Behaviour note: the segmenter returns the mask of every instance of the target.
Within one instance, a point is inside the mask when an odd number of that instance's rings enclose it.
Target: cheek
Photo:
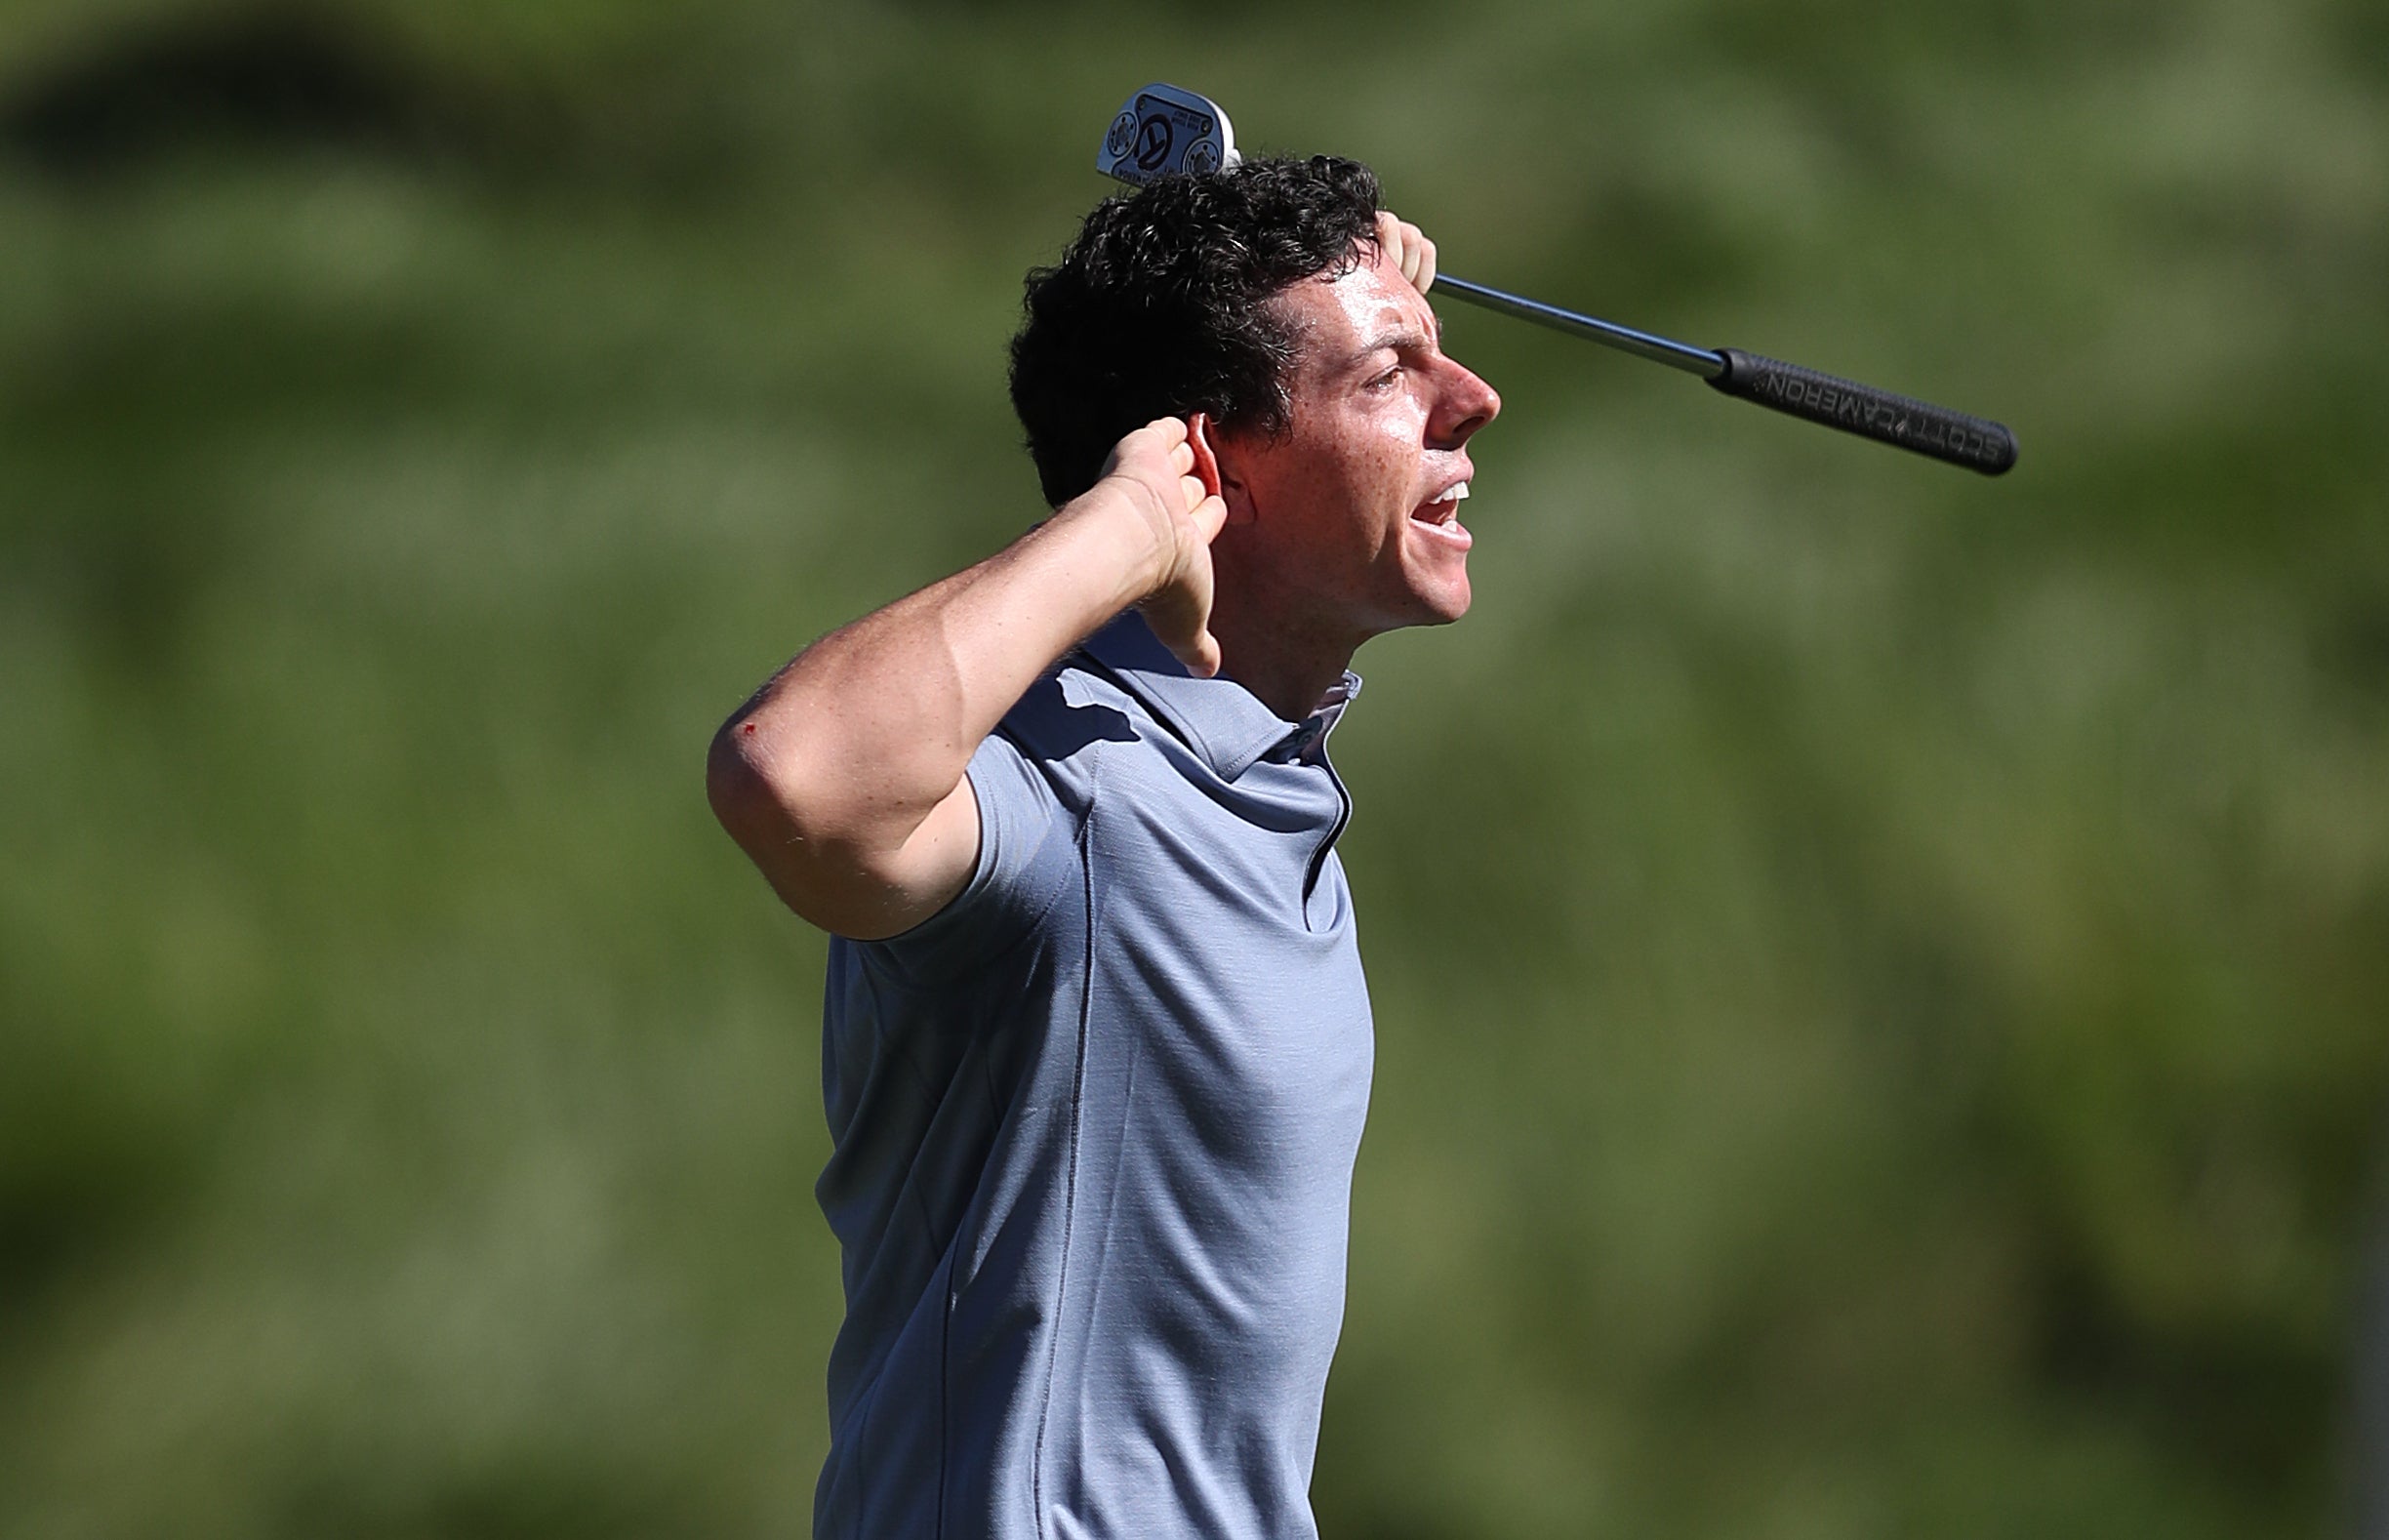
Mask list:
[[[1400,512],[1408,512],[1408,496],[1416,480],[1424,417],[1411,402],[1402,402],[1350,423],[1334,443],[1332,453],[1338,478],[1352,501],[1370,510],[1380,510],[1389,499],[1401,504]]]
[[[1347,413],[1328,421],[1315,420],[1287,440],[1267,501],[1281,510],[1300,512],[1276,527],[1270,542],[1313,551],[1342,550],[1352,557],[1377,552],[1407,515],[1417,484],[1425,413],[1414,401],[1388,402],[1378,411]]]
[[[1406,517],[1418,480],[1422,423],[1420,413],[1407,409],[1389,413],[1372,425],[1372,430],[1360,443],[1359,478],[1368,486],[1371,502],[1390,505],[1393,512]]]

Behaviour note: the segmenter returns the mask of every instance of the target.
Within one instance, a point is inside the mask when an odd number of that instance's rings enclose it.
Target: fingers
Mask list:
[[[1186,425],[1174,417],[1154,420],[1126,433],[1114,445],[1102,468],[1102,474],[1107,475],[1121,467],[1131,460],[1149,452],[1169,453],[1174,447],[1185,443]]]
[[[1197,451],[1191,441],[1188,423],[1176,418],[1156,419],[1123,438],[1114,452],[1114,460],[1124,469],[1132,459],[1142,459],[1145,452],[1156,455],[1166,473],[1184,476],[1196,472]]]
[[[1380,210],[1375,217],[1375,226],[1379,247],[1385,261],[1409,277],[1410,269],[1405,265],[1406,244],[1403,222],[1389,211]]]
[[[1193,512],[1203,500],[1216,492],[1217,464],[1211,460],[1208,447],[1191,434],[1188,423],[1173,418],[1156,420],[1127,433],[1114,444],[1102,469],[1102,479],[1116,477],[1144,486],[1168,518]],[[1169,490],[1175,482],[1179,494],[1173,501]]]
[[[1423,294],[1432,286],[1436,271],[1436,246],[1416,225],[1403,221],[1389,211],[1379,211],[1376,217],[1376,227],[1380,246],[1388,261],[1397,267],[1408,281]]]

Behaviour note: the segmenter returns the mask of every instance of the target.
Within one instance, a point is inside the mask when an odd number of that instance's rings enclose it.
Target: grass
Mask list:
[[[1672,375],[1460,310],[1449,340],[1509,400],[1480,448],[1477,612],[1454,629],[1384,639],[1337,750],[1360,809],[1347,841],[1380,1022],[1379,1082],[1356,1197],[1352,1298],[1319,1456],[1321,1525],[1331,1536],[2309,1534],[2332,1522],[2360,1465],[2346,1409],[2389,1007],[2389,568],[2371,359],[2388,331],[2389,112],[2375,20],[2354,5],[2002,7],[1956,21],[1859,0],[1789,19],[1756,6],[1486,9],[1462,29],[1396,9],[1154,23],[1068,7],[767,9],[722,0],[662,21],[634,7],[346,8],[375,58],[466,115],[464,148],[382,153],[240,136],[170,140],[106,176],[0,160],[0,1527],[20,1535],[790,1533],[809,1510],[837,1271],[807,1188],[826,1152],[815,1074],[819,940],[777,912],[702,808],[697,762],[713,721],[816,632],[994,547],[1039,511],[1001,389],[1019,279],[1096,195],[1089,124],[1156,72],[1221,97],[1249,142],[1364,153],[1458,271],[1666,332],[1760,349],[2009,420],[2025,458],[1997,484],[1723,402]],[[19,99],[66,62],[205,8],[20,6],[0,22],[0,78]]]

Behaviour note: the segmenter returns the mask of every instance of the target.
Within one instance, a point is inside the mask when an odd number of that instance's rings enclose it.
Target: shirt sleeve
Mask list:
[[[917,983],[947,978],[992,957],[1036,923],[1074,866],[1071,817],[1042,770],[1000,731],[991,735],[976,749],[965,772],[979,811],[979,846],[973,871],[963,889],[936,914],[882,944],[887,958]]]

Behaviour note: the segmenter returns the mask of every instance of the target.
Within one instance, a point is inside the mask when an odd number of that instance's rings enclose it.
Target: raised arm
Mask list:
[[[1206,628],[1212,591],[1208,546],[1225,517],[1201,418],[1194,426],[1165,418],[1122,438],[1097,485],[994,556],[855,622],[814,643],[771,678],[715,735],[708,762],[708,794],[717,817],[794,912],[823,928],[861,940],[893,936],[936,912],[966,885],[977,859],[980,819],[964,771],[976,748],[1046,667],[1122,609],[1141,602],[1157,634],[1198,674],[1216,673],[1220,654]]]

